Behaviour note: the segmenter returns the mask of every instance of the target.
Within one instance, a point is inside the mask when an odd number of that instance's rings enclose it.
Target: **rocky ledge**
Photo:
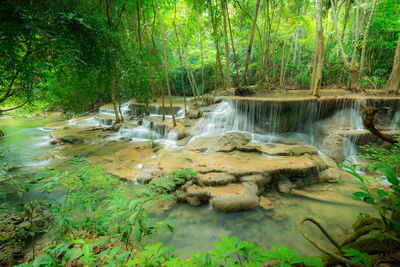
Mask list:
[[[205,136],[193,138],[186,147],[161,149],[156,156],[143,163],[143,170],[136,175],[137,182],[146,183],[163,175],[180,169],[192,169],[199,176],[190,178],[182,185],[177,185],[175,189],[178,202],[186,202],[192,205],[211,203],[212,207],[219,211],[229,212],[253,209],[260,205],[267,209],[271,208],[270,202],[260,195],[266,190],[275,189],[282,193],[289,193],[294,189],[300,188],[318,182],[327,182],[334,179],[350,179],[349,174],[338,169],[335,162],[326,156],[319,156],[315,147],[303,145],[252,143],[250,134],[242,132],[230,132],[223,135],[210,137]]]

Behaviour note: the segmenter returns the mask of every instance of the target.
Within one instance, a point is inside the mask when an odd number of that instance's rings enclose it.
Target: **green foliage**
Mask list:
[[[352,257],[351,262],[352,263],[362,262],[364,265],[369,267],[371,264],[371,262],[367,253],[363,253],[353,248],[348,249],[342,250],[345,252],[345,256],[347,256]]]

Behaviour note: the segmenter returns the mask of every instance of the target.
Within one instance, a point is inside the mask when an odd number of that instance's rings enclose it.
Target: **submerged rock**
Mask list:
[[[244,184],[230,185],[225,187],[221,187],[217,192],[217,190],[211,191],[212,207],[218,211],[229,212],[242,211],[256,208],[259,205],[258,202],[257,190],[258,191],[257,185],[245,182]],[[237,187],[233,189],[232,187]]]
[[[187,114],[188,119],[199,119],[201,116],[201,111],[198,109],[192,109],[188,111]]]
[[[277,188],[278,191],[282,193],[290,193],[293,188],[293,184],[292,183],[288,178],[284,177],[282,179],[278,181]]]

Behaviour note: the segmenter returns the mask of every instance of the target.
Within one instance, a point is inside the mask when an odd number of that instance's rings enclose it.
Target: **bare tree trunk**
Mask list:
[[[341,41],[343,42],[344,37],[346,29],[349,13],[351,5],[351,0],[345,0],[347,1],[346,6],[344,22],[343,29],[341,37]]]
[[[175,33],[177,40],[178,43],[177,44],[178,48],[180,65],[181,73],[181,78],[182,88],[184,99],[184,109],[185,119],[187,116],[187,112],[186,95],[184,81],[183,71],[182,56],[180,42],[179,36],[176,25],[176,0],[175,2],[174,17],[173,24]]]
[[[313,69],[310,87],[310,90],[313,96],[319,96],[320,87],[322,78],[322,70],[324,54],[323,33],[322,16],[323,0],[318,0],[317,18],[316,23],[316,51],[314,56]]]
[[[204,94],[205,90],[204,77],[204,62],[203,57],[204,59],[203,50],[203,38],[202,40],[203,31],[201,31],[200,36],[200,41],[201,57],[201,70],[202,86],[202,101],[204,106]]]
[[[222,85],[224,89],[226,89],[225,84],[220,57],[219,45],[217,33],[217,28],[216,19],[214,18],[214,14],[211,0],[207,0],[208,5],[210,13],[213,30],[213,36],[214,42],[216,49],[216,55],[218,66],[219,71],[221,76]]]
[[[235,65],[236,72],[237,86],[240,87],[239,67],[238,66],[236,54],[234,46],[234,43],[232,31],[230,20],[229,12],[228,7],[228,3],[227,5],[226,0],[224,0],[226,4],[225,7],[226,7],[226,11],[228,22],[229,29],[230,33],[231,44],[234,57]]]
[[[365,60],[366,48],[366,44],[369,32],[369,30],[372,20],[374,14],[377,1],[378,0],[375,0],[368,20],[366,28],[364,34],[362,47],[360,63],[360,67],[361,81],[364,71]]]
[[[227,27],[226,10],[225,6],[226,4],[226,0],[221,0],[221,7],[223,19],[224,30],[224,34],[225,38],[224,39],[225,43],[225,47],[226,67],[226,83],[227,89],[230,89],[231,87],[230,74],[230,68],[229,47],[228,42],[229,42],[228,38]]]
[[[389,78],[389,79],[384,87],[384,90],[390,91],[394,91],[399,92],[400,88],[400,36],[399,38],[393,64],[392,72]]]
[[[279,86],[282,87],[283,87],[283,80],[284,64],[285,54],[286,44],[286,40],[284,40],[284,42],[281,58],[281,62],[280,77]]]
[[[256,3],[255,11],[253,19],[253,23],[251,33],[249,46],[248,47],[246,60],[245,67],[244,79],[244,83],[247,87],[248,83],[247,78],[248,70],[248,66],[250,61],[250,57],[253,44],[254,36],[257,20],[258,13],[260,2],[260,0],[257,0]]]
[[[359,70],[355,63],[355,59],[357,56],[356,54],[357,48],[355,47],[353,58],[351,63],[348,61],[347,56],[345,53],[341,39],[339,37],[338,25],[337,21],[336,12],[336,5],[334,0],[331,0],[332,8],[332,19],[335,26],[335,31],[339,47],[339,50],[342,57],[342,60],[345,66],[347,72],[350,73],[351,77],[351,89],[358,91],[362,89],[362,87]],[[356,37],[356,38],[358,42],[358,37]],[[358,4],[359,2],[361,0],[358,0]],[[355,46],[357,45],[356,43]]]
[[[160,15],[159,8],[157,0],[154,0],[154,1],[156,5],[157,14],[159,21],[160,25],[160,29],[162,37],[163,45],[163,49],[165,68],[165,73],[167,88],[169,98],[170,110],[172,116],[173,124],[174,128],[176,125],[175,115],[174,112],[172,102],[171,91],[169,83],[168,63],[167,55],[166,50],[165,35],[164,37],[163,24]]]
[[[114,63],[112,63],[110,77],[110,85],[111,91],[112,103],[115,115],[115,123],[120,123],[121,121],[120,119],[118,110],[117,105],[117,101],[115,89],[115,85],[114,70]]]

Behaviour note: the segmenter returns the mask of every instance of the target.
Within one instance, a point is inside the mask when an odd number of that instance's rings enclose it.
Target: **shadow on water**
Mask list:
[[[220,241],[222,236],[238,236],[240,240],[245,240],[253,242],[258,246],[270,249],[271,244],[289,247],[306,256],[320,254],[320,252],[304,239],[298,229],[298,225],[303,217],[312,217],[318,221],[337,239],[342,239],[347,235],[350,228],[360,211],[373,212],[369,207],[360,202],[351,199],[351,194],[356,189],[355,185],[349,182],[341,183],[317,184],[300,191],[308,193],[312,197],[305,197],[297,195],[286,195],[275,192],[270,192],[263,194],[273,202],[273,209],[268,211],[261,208],[244,212],[226,213],[217,212],[207,206],[195,207],[185,204],[178,204],[164,214],[160,218],[168,217],[174,220],[174,233],[164,232],[154,238],[168,246],[172,247],[186,259],[196,251],[205,252],[214,248],[213,243]],[[329,249],[334,249],[314,226],[306,225],[304,229]]]

